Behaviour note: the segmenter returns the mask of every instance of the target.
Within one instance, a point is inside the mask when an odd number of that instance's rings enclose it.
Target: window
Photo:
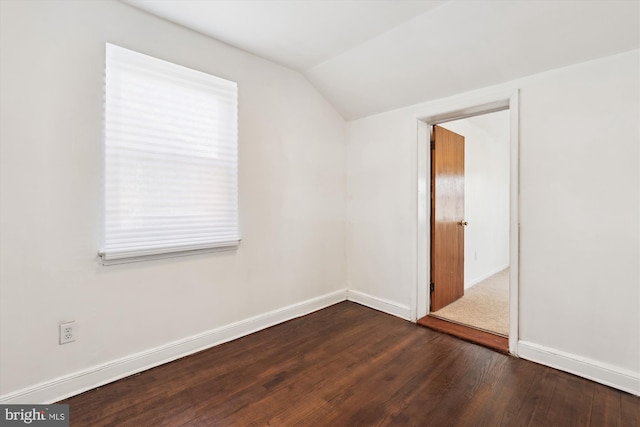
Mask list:
[[[104,140],[104,210],[102,247],[100,253],[104,264],[126,262],[169,254],[183,254],[238,246],[239,241],[238,212],[237,137],[237,87],[236,83],[122,48],[108,43],[106,49],[105,117]]]

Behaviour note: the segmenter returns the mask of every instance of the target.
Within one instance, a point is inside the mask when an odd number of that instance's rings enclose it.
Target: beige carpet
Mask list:
[[[509,328],[509,270],[508,268],[465,290],[465,294],[462,298],[435,312],[431,312],[431,315],[458,323],[506,336],[508,336]]]

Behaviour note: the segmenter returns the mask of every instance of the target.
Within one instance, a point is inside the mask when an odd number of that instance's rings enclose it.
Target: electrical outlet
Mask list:
[[[76,339],[76,324],[73,320],[72,322],[61,323],[59,326],[59,343],[60,345],[75,341]]]

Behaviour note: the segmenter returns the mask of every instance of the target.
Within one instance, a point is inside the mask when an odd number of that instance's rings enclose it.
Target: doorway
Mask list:
[[[431,247],[430,316],[502,337],[500,350],[506,352],[508,347],[509,319],[509,111],[505,110],[433,125],[431,149]]]
[[[518,267],[518,92],[507,94],[503,93],[494,95],[494,101],[475,105],[461,101],[458,109],[452,108],[451,100],[442,106],[432,105],[431,114],[419,120],[419,134],[418,157],[420,162],[418,172],[418,266],[414,318],[422,324],[424,319],[446,322],[437,317],[444,318],[451,305],[458,305],[477,290],[491,285],[485,279],[501,288],[503,318],[505,326],[496,332],[492,326],[474,325],[470,328],[462,325],[463,321],[453,323],[462,331],[463,338],[473,340],[468,331],[490,331],[489,338],[493,342],[495,337],[501,339],[499,350],[516,354],[517,333]],[[437,296],[434,300],[430,287],[433,274],[438,275],[437,258],[431,259],[436,249],[431,247],[432,228],[431,219],[435,213],[431,212],[431,198],[435,196],[430,189],[431,165],[430,135],[434,125],[459,134],[466,133],[454,123],[462,118],[482,127],[479,122],[497,112],[502,116],[502,132],[505,141],[501,155],[492,154],[482,161],[486,162],[501,156],[503,163],[500,172],[476,181],[465,180],[471,195],[469,202],[484,197],[495,208],[500,207],[500,214],[492,213],[489,218],[496,220],[493,225],[487,223],[487,215],[482,216],[472,212],[463,213],[461,218],[450,218],[450,223],[457,225],[457,230],[467,235],[469,240],[462,251],[464,284],[463,295],[452,303],[438,306]],[[501,176],[503,187],[502,196],[488,195],[482,188],[495,181],[496,176]],[[476,157],[480,145],[467,146],[468,154]],[[490,172],[497,172],[495,164],[488,164]],[[478,234],[485,239],[478,241]],[[439,286],[435,281],[436,294]],[[495,229],[499,222],[500,230]],[[482,343],[491,347],[496,345]]]

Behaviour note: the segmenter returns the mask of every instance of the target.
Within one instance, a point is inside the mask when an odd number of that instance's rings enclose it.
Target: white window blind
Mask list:
[[[216,248],[237,246],[239,242],[237,156],[237,87],[236,83],[122,48],[111,44],[106,44],[106,61],[104,159],[104,219],[103,240],[100,254],[104,262],[142,258],[164,254],[209,250]]]

